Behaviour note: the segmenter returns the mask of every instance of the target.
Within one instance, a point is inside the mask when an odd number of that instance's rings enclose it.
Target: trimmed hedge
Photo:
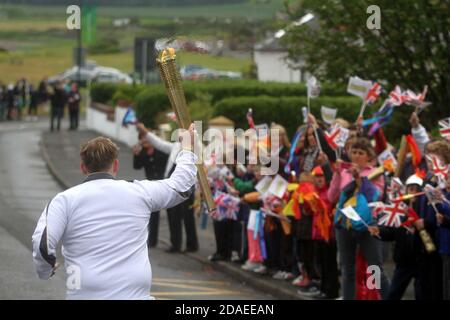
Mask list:
[[[194,97],[200,92],[209,94],[212,98],[211,103],[214,104],[219,101],[226,98],[244,96],[259,96],[264,95],[276,97],[287,96],[306,96],[306,88],[305,84],[293,83],[261,82],[254,80],[230,80],[225,79],[221,80],[189,81],[183,81],[183,87],[189,103],[189,98]],[[114,95],[118,90],[132,94],[136,103],[138,99],[137,95],[144,91],[148,91],[145,97],[150,100],[145,103],[152,106],[159,102],[165,104],[167,100],[162,100],[160,96],[161,90],[165,90],[163,84],[156,84],[144,86],[139,85],[113,84],[104,83],[91,85],[91,96],[94,102],[111,103]],[[322,89],[321,95],[332,96],[340,96],[345,95],[345,88],[332,85],[325,85]],[[158,105],[161,110],[166,105]]]
[[[134,101],[134,97],[141,91],[145,89],[146,87],[142,85],[133,85],[121,83],[96,83],[91,86],[90,94],[92,101],[101,103],[105,104],[109,104],[113,105],[114,103],[113,98],[115,94],[119,91],[121,91],[123,95],[129,96],[131,100]]]
[[[301,84],[263,83],[258,81],[248,80],[218,80],[214,81],[199,81],[201,82],[186,81],[182,84],[188,104],[192,103],[199,95],[207,94],[211,96],[211,104],[215,104],[223,100],[231,97],[250,96],[261,96],[263,95],[275,97],[298,96],[306,95],[306,87]],[[150,125],[154,125],[154,117],[160,112],[170,108],[170,104],[164,87],[161,83],[160,85],[152,85],[139,92],[135,100],[138,117]],[[343,90],[332,86],[327,86],[322,91],[324,94],[328,92],[331,96],[341,94]]]
[[[214,106],[214,116],[222,115],[229,118],[235,122],[236,128],[248,128],[246,116],[248,108],[252,108],[254,120],[256,124],[275,122],[285,126],[291,139],[299,125],[303,124],[303,119],[301,113],[301,107],[307,104],[306,97],[282,97],[278,98],[266,96],[259,96],[257,97],[235,97],[222,100]],[[342,118],[350,122],[356,121],[361,105],[361,101],[358,97],[345,96],[343,97],[321,97],[311,100],[311,112],[315,115],[317,119],[321,119],[320,108],[322,105],[338,109],[337,117]],[[402,106],[395,109],[392,119],[383,129],[387,140],[391,143],[397,145],[403,135],[411,133],[411,127],[408,120],[411,114],[414,109],[408,106]],[[373,114],[379,109],[381,101],[376,104],[367,107],[364,116],[366,119],[371,118]]]

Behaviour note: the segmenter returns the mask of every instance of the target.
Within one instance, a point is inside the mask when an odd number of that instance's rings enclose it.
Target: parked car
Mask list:
[[[113,68],[103,67],[97,67],[95,70],[95,74],[93,78],[92,77],[92,82],[102,83],[106,82],[113,83],[120,83],[118,82],[131,84],[134,80],[128,75],[119,71],[119,70]]]
[[[219,71],[203,67],[199,65],[186,65],[180,69],[180,74],[183,80],[191,80],[212,79],[225,78],[238,79],[242,77],[242,74],[238,72],[224,71]]]
[[[88,64],[84,67],[81,67],[78,73],[78,66],[71,67],[62,73],[58,75],[49,78],[48,82],[52,85],[58,81],[64,81],[68,80],[77,82],[79,80],[82,85],[86,85],[87,81],[96,82],[111,82],[115,83],[119,82],[128,83],[132,83],[133,81],[131,77],[117,69],[114,68],[98,66],[94,64]]]

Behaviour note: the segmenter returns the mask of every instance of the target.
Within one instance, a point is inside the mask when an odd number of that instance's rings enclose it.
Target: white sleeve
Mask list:
[[[163,180],[151,181],[147,180],[137,181],[133,181],[144,189],[146,199],[148,200],[150,212],[160,211],[161,209],[170,208],[188,199],[193,190],[193,187],[196,181],[197,168],[195,164],[197,157],[194,153],[186,150],[181,150],[178,154],[176,161],[176,168],[169,178]]]
[[[424,152],[424,148],[426,143],[430,140],[425,128],[420,124],[419,124],[417,128],[412,128],[412,130],[411,131],[414,139],[417,143],[419,148],[422,153]]]
[[[168,142],[151,132],[148,132],[146,137],[150,144],[151,144],[158,150],[164,153],[169,154],[170,154],[173,147],[174,147],[175,143]]]
[[[53,274],[53,268],[56,262],[56,247],[64,232],[67,224],[67,200],[59,193],[47,206],[38,221],[37,226],[32,237],[33,255],[33,259],[39,278],[44,279],[49,279]]]

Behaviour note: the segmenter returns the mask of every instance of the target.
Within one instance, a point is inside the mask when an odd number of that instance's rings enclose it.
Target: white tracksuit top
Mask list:
[[[116,180],[107,173],[95,173],[89,176],[85,182],[60,193],[51,201],[42,214],[32,237],[33,247],[33,259],[40,279],[50,279],[56,258],[56,245],[61,241],[66,270],[68,274],[67,289],[67,299],[150,299],[152,272],[147,250],[148,226],[150,213],[175,206],[189,197],[189,191],[194,184],[197,171],[195,164],[196,158],[195,153],[183,150],[178,155],[176,161],[176,169],[168,179],[153,181],[146,180],[129,182],[122,180]]]

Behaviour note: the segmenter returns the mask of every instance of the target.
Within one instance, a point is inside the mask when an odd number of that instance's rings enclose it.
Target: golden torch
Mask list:
[[[181,83],[181,77],[176,64],[175,50],[172,48],[168,48],[163,50],[159,58],[156,62],[162,79],[166,87],[166,90],[172,107],[176,115],[178,123],[181,128],[188,129],[191,123],[184,92]],[[216,208],[207,178],[205,169],[202,160],[201,164],[197,164],[199,183],[209,212],[213,212]]]

